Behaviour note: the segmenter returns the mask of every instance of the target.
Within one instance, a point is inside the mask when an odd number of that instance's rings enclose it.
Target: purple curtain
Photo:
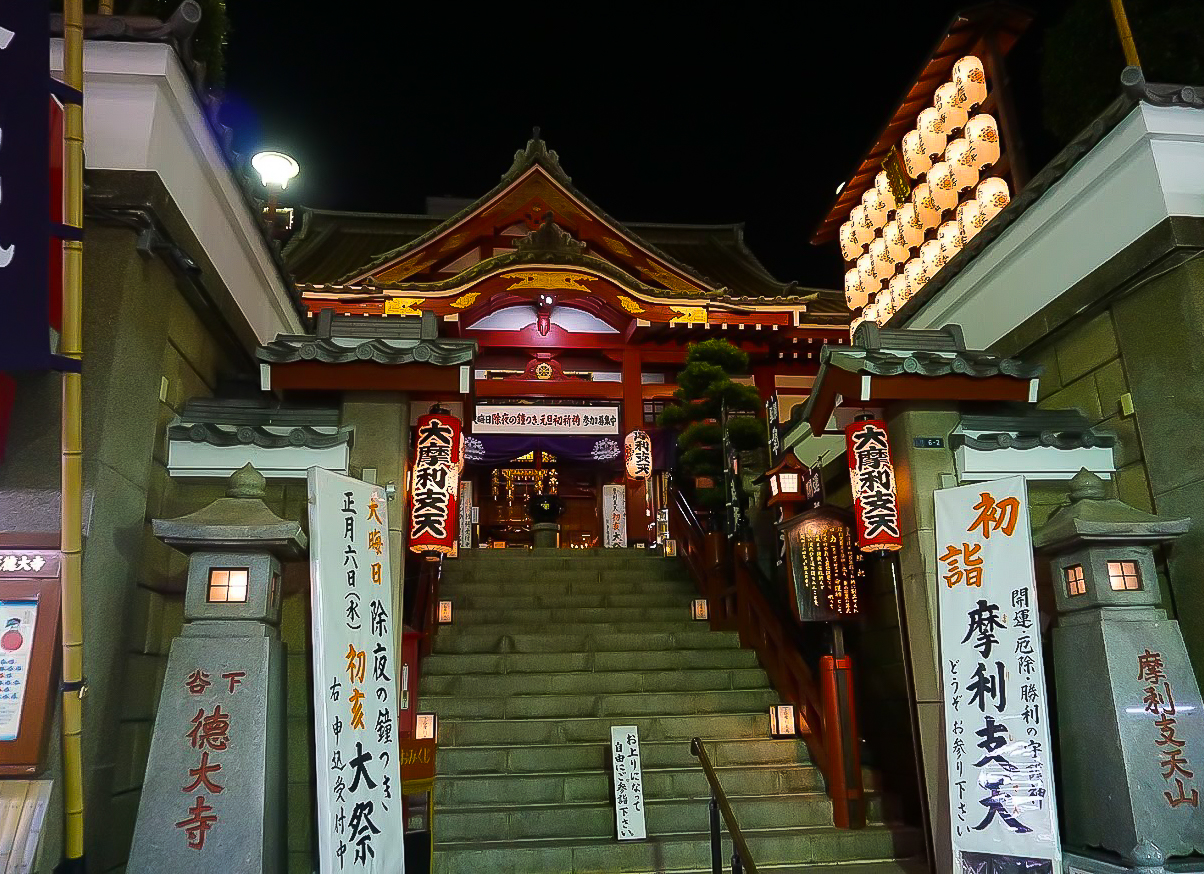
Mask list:
[[[594,462],[617,468],[623,464],[623,440],[622,436],[514,435],[483,434],[466,436],[466,463],[475,465],[492,466],[511,461],[533,451],[549,452],[561,460],[577,462]],[[675,459],[675,436],[650,430],[653,446],[654,468],[667,470]]]

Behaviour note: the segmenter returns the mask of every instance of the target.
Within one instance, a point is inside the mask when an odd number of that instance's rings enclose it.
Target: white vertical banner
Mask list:
[[[460,489],[458,509],[459,513],[459,524],[458,547],[462,550],[472,549],[473,543],[472,531],[473,521],[473,482],[463,480],[460,484]]]
[[[605,548],[623,548],[627,546],[626,501],[626,487],[622,484],[605,484],[603,488],[602,505],[604,537],[603,544]]]
[[[387,503],[384,488],[317,468],[308,469],[317,793],[320,871],[381,874],[404,871],[403,828],[397,737],[395,622],[388,544]]]
[[[1058,874],[1062,871],[1055,801],[1046,690],[1025,478],[1015,477],[935,492],[941,662],[945,710],[945,740],[949,779],[952,848],[955,874],[990,872]]]
[[[611,746],[610,750],[614,779],[614,795],[617,839],[621,841],[642,840],[647,838],[642,781],[642,770],[637,726],[611,726]]]

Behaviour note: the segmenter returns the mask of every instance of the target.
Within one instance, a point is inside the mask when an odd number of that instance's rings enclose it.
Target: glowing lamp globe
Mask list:
[[[881,237],[877,237],[869,246],[869,254],[871,258],[871,268],[873,275],[880,283],[888,280],[894,272],[895,262],[889,256],[886,250],[885,240]]]
[[[992,116],[985,114],[978,114],[969,119],[965,127],[965,137],[969,141],[978,160],[978,166],[980,170],[995,163],[1000,158],[1000,138],[998,128],[995,120]]]
[[[871,187],[863,194],[862,203],[867,220],[871,222],[875,232],[884,224],[887,218],[888,210],[887,205],[876,188]]]
[[[1010,193],[1006,181],[998,177],[992,177],[981,182],[975,192],[975,198],[982,211],[984,224],[994,218],[1010,201]]]
[[[888,211],[896,209],[898,205],[898,201],[885,171],[880,171],[875,178],[875,188],[882,203],[886,205]]]
[[[918,247],[923,241],[925,228],[920,220],[915,203],[910,201],[899,208],[897,222],[901,230],[904,242],[909,250]]]
[[[912,130],[903,137],[901,153],[905,170],[912,179],[917,179],[928,170],[932,162],[922,142],[920,132],[916,130]]]
[[[952,209],[957,205],[959,187],[951,165],[946,161],[941,161],[934,165],[929,174],[929,184],[932,198],[938,210],[942,212]]]
[[[952,76],[953,81],[966,96],[968,107],[977,107],[984,101],[987,95],[986,76],[982,61],[973,55],[967,55],[959,60],[953,67]]]
[[[938,110],[933,107],[929,107],[921,112],[917,119],[917,128],[922,148],[931,160],[937,159],[944,151],[947,140],[946,130],[943,117]]]
[[[934,108],[945,118],[944,130],[947,136],[963,127],[966,122],[968,114],[968,104],[964,92],[960,92],[956,84],[952,82],[947,82],[936,90],[934,97]]]
[[[987,220],[980,204],[975,200],[968,200],[959,206],[957,213],[957,223],[963,247],[985,226]]]
[[[900,219],[896,218],[885,225],[883,232],[883,238],[887,254],[893,262],[900,263],[905,262],[909,254],[908,249],[909,247],[904,237]],[[909,205],[904,203],[904,207]],[[902,213],[902,207],[899,212]]]
[[[651,440],[646,431],[636,429],[627,435],[624,442],[625,465],[628,476],[634,479],[646,479],[652,476],[652,449]]]
[[[864,306],[869,299],[869,295],[863,288],[859,269],[855,267],[845,273],[845,292],[846,302],[851,310],[855,310]]]
[[[850,211],[849,218],[853,231],[855,241],[861,246],[868,244],[873,238],[875,234],[875,227],[872,222],[868,220],[863,206],[859,204]]]
[[[924,274],[930,279],[935,276],[945,265],[946,261],[939,240],[933,239],[924,243],[920,250],[920,258],[924,265]]]
[[[254,155],[251,160],[252,166],[259,176],[263,185],[267,188],[278,188],[282,190],[286,188],[289,181],[299,173],[299,165],[293,158],[281,152],[273,151],[263,151]]]
[[[847,262],[853,262],[859,257],[862,251],[862,245],[857,241],[855,231],[851,221],[847,221],[840,226],[839,233],[840,244],[843,258]]]
[[[910,296],[910,290],[904,273],[902,272],[893,277],[888,284],[888,289],[892,302],[893,309],[897,312],[906,302]]]
[[[918,254],[907,262],[904,269],[904,274],[907,280],[910,291],[913,295],[919,291],[927,281],[929,277],[922,259]]]
[[[962,240],[958,221],[954,219],[944,223],[938,228],[937,239],[946,263],[954,257],[962,248]]]
[[[912,199],[919,220],[925,231],[935,228],[939,222],[941,210],[937,205],[932,189],[931,183],[923,183],[914,188]]]
[[[879,323],[885,323],[895,312],[890,290],[882,290],[874,297],[874,308],[878,316]]]
[[[951,166],[958,191],[970,190],[977,182],[979,177],[978,163],[968,140],[964,137],[956,140],[949,144],[945,152],[946,162]]]

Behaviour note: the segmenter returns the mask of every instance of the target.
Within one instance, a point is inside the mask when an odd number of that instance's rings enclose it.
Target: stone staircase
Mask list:
[[[709,872],[708,784],[688,745],[694,735],[703,739],[761,872],[827,874],[896,874],[924,870],[898,861],[921,853],[922,838],[915,829],[884,824],[880,797],[871,798],[869,827],[858,831],[836,830],[819,771],[810,764],[802,741],[769,739],[767,710],[778,699],[751,651],[740,649],[735,633],[717,633],[688,617],[694,592],[682,564],[635,550],[475,550],[446,563],[440,596],[454,602],[454,625],[440,628],[434,653],[422,664],[420,708],[440,716],[435,808],[435,874],[532,874],[536,872]],[[608,749],[611,725],[637,724],[641,741],[648,841],[619,843],[615,840]]]

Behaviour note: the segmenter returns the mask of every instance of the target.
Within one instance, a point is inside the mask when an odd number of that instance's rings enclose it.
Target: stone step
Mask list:
[[[560,874],[646,874],[653,871],[686,874],[710,871],[710,848],[708,834],[701,832],[655,835],[645,842],[618,842],[612,837],[588,839],[558,839],[520,842],[440,841],[436,849],[439,874],[531,874],[535,872],[556,872]],[[813,872],[811,864],[836,865],[848,862],[890,862],[919,855],[923,842],[916,829],[881,825],[858,830],[843,830],[827,827],[742,829],[759,871],[799,870]],[[841,865],[835,869],[842,874],[871,874],[872,868]],[[703,830],[707,821],[706,805],[701,804],[697,814]],[[730,859],[730,841],[725,841],[725,859]],[[889,866],[882,871],[894,873]]]
[[[645,692],[681,692],[738,689],[764,689],[770,686],[763,669],[752,667],[732,670],[684,670],[675,672],[663,670],[635,671],[571,671],[501,675],[494,673],[460,673],[455,675],[423,676],[420,683],[420,700],[425,701],[428,696],[464,696],[472,698],[518,695],[549,694],[619,694]]]
[[[469,630],[459,630],[452,633],[441,632],[436,638],[435,653],[506,653],[510,652],[531,653],[608,651],[613,652],[629,651],[646,652],[739,648],[738,636],[734,632],[714,633],[704,630],[695,630],[654,633],[613,633],[591,634],[572,633],[570,629],[565,633],[517,634],[479,633]]]
[[[439,748],[532,744],[589,743],[609,744],[611,726],[632,724],[638,726],[641,744],[653,741],[676,741],[688,744],[691,738],[699,737],[705,740],[746,738],[760,740],[768,735],[768,707],[763,711],[748,713],[713,713],[698,715],[664,716],[636,716],[621,720],[587,716],[568,718],[518,719],[482,718],[439,720]]]
[[[604,770],[610,768],[610,749],[606,743],[577,743],[542,745],[521,743],[511,746],[440,747],[438,755],[439,777],[477,774],[489,775]],[[722,739],[708,741],[705,748],[714,766],[759,766],[795,767],[810,760],[807,748],[801,740],[781,739]],[[698,767],[698,761],[690,751],[689,741],[683,740],[646,742],[641,738],[641,760],[645,768]],[[867,772],[867,781],[872,781],[872,775]]]
[[[565,550],[553,548],[519,549],[488,549],[476,548],[461,552],[457,558],[446,560],[443,565],[445,572],[458,568],[482,564],[495,565],[499,562],[548,565],[563,568],[609,566],[621,567],[636,563],[680,565],[680,558],[669,558],[641,549],[607,549],[599,548],[576,550]]]
[[[769,688],[749,690],[710,690],[692,693],[674,692],[651,692],[609,695],[580,694],[518,695],[501,698],[476,698],[464,696],[426,695],[421,696],[423,710],[437,713],[440,721],[483,716],[513,720],[593,716],[610,718],[613,724],[629,724],[624,721],[635,716],[672,716],[696,714],[767,712],[770,706],[780,702],[777,692]]]
[[[690,614],[689,603],[683,603],[679,597],[672,605],[615,607],[611,606],[544,607],[526,604],[522,599],[512,599],[509,605],[480,608],[461,605],[453,601],[455,627],[471,626],[478,631],[478,626],[497,624],[519,626],[542,625],[568,626],[605,624],[622,626],[632,623],[642,626],[647,623],[671,623],[678,626],[687,626],[694,622]],[[706,624],[700,624],[698,628],[706,628]]]
[[[597,803],[609,806],[611,802],[611,774],[607,768],[589,772],[580,771],[486,775],[438,775],[440,813],[456,809],[474,811],[482,805],[496,805],[503,799],[507,805],[558,805],[567,812],[573,805]],[[832,808],[824,792],[823,776],[812,766],[783,767],[778,765],[743,766],[716,769],[725,792],[733,799],[737,796],[774,796],[812,793],[811,801],[822,801],[829,822]],[[706,800],[711,796],[704,772],[695,764],[691,766],[665,768],[643,767],[644,793],[650,804],[657,800],[683,799]],[[564,832],[561,834],[594,834],[590,832]],[[499,839],[505,835],[491,835]]]
[[[680,611],[678,616],[671,621],[557,622],[551,621],[509,622],[506,615],[495,616],[492,622],[465,623],[443,628],[439,631],[440,636],[454,639],[461,634],[531,636],[554,634],[599,636],[621,634],[646,636],[660,634],[709,632],[708,626],[700,622],[696,624],[687,616],[681,616]]]
[[[555,671],[625,671],[646,670],[679,671],[689,669],[735,669],[758,667],[756,654],[751,650],[728,648],[701,650],[672,650],[657,652],[632,651],[497,653],[432,654],[422,661],[422,689],[427,678],[446,675],[477,674],[545,673]]]
[[[695,588],[689,583],[682,580],[614,578],[599,579],[572,574],[551,578],[513,577],[495,568],[491,574],[482,573],[480,577],[459,577],[442,580],[440,584],[440,597],[450,598],[483,595],[522,597],[548,595],[673,594],[687,601],[694,596]]]
[[[684,599],[680,593],[674,591],[665,593],[627,593],[557,594],[551,593],[512,596],[496,594],[459,595],[453,599],[456,611],[476,610],[491,611],[507,611],[513,609],[566,609],[611,608],[641,608],[645,609],[662,608],[678,610],[688,609],[689,601]],[[444,586],[440,591],[441,597],[449,597]]]

